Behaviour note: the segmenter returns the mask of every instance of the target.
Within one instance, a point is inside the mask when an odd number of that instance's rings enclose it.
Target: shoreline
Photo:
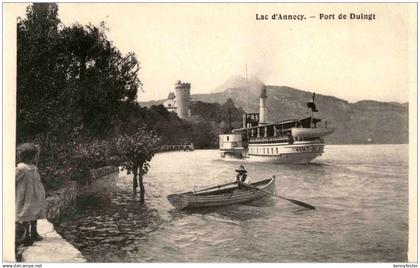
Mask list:
[[[119,173],[119,176],[106,181],[107,182],[99,185],[99,189],[80,196],[77,201],[75,213],[64,218],[56,227],[57,232],[69,243],[82,253],[87,262],[133,262],[130,258],[131,253],[139,251],[138,242],[144,240],[145,236],[159,228],[163,222],[157,210],[151,207],[151,202],[147,200],[153,197],[146,192],[146,204],[140,206],[138,195],[134,197],[131,190],[132,175],[125,175],[125,171]],[[97,252],[105,252],[98,256]]]
[[[48,192],[47,203],[47,218],[38,221],[38,231],[44,239],[35,243],[31,246],[26,247],[22,246],[18,247],[15,258],[17,261],[24,262],[86,262],[86,259],[79,250],[63,237],[59,233],[58,229],[63,219],[70,218],[75,214],[78,200],[82,197],[88,195],[94,195],[97,191],[109,190],[110,181],[114,180],[118,177],[119,171],[119,167],[107,166],[97,169],[91,170],[92,179],[92,183],[88,185],[80,185],[73,181],[66,181],[61,188]]]
[[[41,220],[38,220],[38,230],[39,234],[43,237],[43,240],[36,242],[31,246],[27,247],[21,247],[19,252],[21,256],[21,262],[26,263],[38,263],[42,262],[63,263],[83,263],[87,262],[83,254],[70,243],[57,233],[52,223],[45,219]]]
[[[325,146],[352,146],[367,145],[371,146],[386,145],[410,145],[407,143],[325,143]],[[174,152],[192,152],[192,151],[184,150],[167,150],[163,151],[158,151],[157,154],[163,153]],[[219,150],[219,148],[218,147],[210,148],[199,148],[195,147],[193,151],[197,151],[204,150]]]

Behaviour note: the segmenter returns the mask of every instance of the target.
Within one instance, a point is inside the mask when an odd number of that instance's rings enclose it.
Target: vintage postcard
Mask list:
[[[417,267],[417,3],[56,3],[43,3],[3,3],[3,90],[3,263],[158,263],[391,263],[396,267]]]

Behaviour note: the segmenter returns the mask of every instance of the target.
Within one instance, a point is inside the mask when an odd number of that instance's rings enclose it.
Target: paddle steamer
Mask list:
[[[335,129],[327,127],[327,121],[315,118],[313,115],[317,112],[315,102],[315,93],[307,105],[310,110],[310,116],[302,119],[295,119],[272,123],[268,123],[266,117],[267,114],[266,101],[267,96],[265,87],[261,92],[259,113],[250,113],[243,115],[243,123],[242,128],[232,130],[229,134],[225,134],[219,135],[219,148],[222,159],[227,160],[236,160],[240,159],[249,161],[277,163],[290,163],[295,164],[307,163],[319,156],[324,152],[324,137],[332,133]]]

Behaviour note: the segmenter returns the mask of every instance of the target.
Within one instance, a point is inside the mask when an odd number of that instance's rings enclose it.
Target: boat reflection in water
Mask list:
[[[312,115],[317,112],[314,100],[315,94],[307,105],[311,110],[311,114],[308,118],[288,120],[275,123],[267,123],[266,116],[266,89],[264,88],[260,96],[260,113],[248,113],[243,116],[243,124],[242,128],[232,130],[231,133],[219,135],[219,148],[222,159],[227,160],[236,160],[241,159],[256,162],[285,163],[300,164],[307,163],[319,156],[324,152],[324,137],[334,132],[334,128],[328,128],[327,122],[316,118]]]

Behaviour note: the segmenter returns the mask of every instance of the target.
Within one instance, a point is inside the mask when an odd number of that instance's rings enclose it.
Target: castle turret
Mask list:
[[[179,79],[175,85],[175,89],[176,109],[179,118],[184,119],[185,119],[190,116],[190,94],[191,84],[189,83],[182,83]]]
[[[267,114],[266,101],[267,96],[266,92],[266,88],[264,87],[261,92],[260,97],[259,114],[259,123],[260,125],[267,124],[267,117],[266,119]]]

